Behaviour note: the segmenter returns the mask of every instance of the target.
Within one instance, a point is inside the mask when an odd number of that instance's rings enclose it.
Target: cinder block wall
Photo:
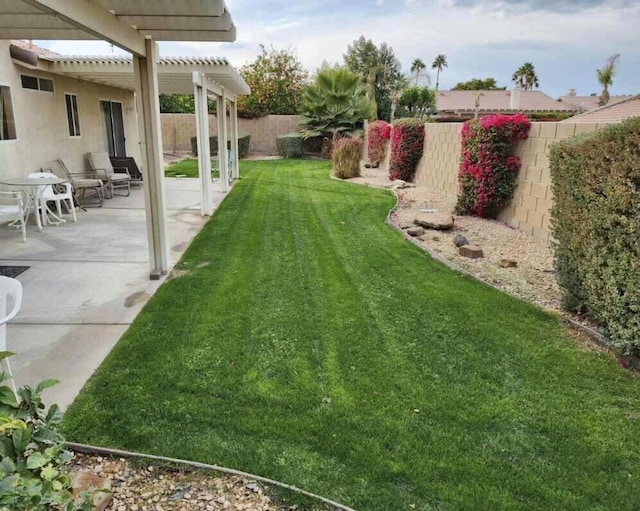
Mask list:
[[[276,156],[276,137],[282,135],[300,130],[300,117],[296,115],[273,115],[255,119],[239,119],[239,131],[241,135],[250,134],[251,138],[250,152]],[[191,138],[196,136],[195,114],[161,114],[161,120],[164,152],[191,151]],[[209,115],[209,127],[211,135],[217,135],[217,119],[215,115]]]
[[[552,203],[551,185],[548,155],[550,147],[554,142],[568,138],[574,135],[602,128],[606,124],[586,123],[532,123],[529,139],[518,144],[516,154],[521,158],[522,166],[518,177],[516,189],[512,203],[501,212],[498,218],[508,224],[532,235],[537,238],[548,240],[550,236],[550,210]],[[460,133],[463,123],[426,123],[425,128],[425,144],[423,156],[417,167],[415,181],[448,198],[455,200],[458,186],[457,181],[460,157]]]

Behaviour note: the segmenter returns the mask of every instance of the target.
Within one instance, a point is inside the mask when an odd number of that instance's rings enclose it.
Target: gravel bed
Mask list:
[[[160,467],[137,460],[82,454],[76,452],[71,469],[89,471],[110,482],[112,499],[106,509],[113,511],[180,511],[203,510],[207,511],[220,510],[271,511],[294,510],[303,508],[285,503],[283,498],[277,495],[267,486],[247,478],[219,473],[215,474],[198,470],[191,471],[173,468]],[[325,510],[330,508],[321,506],[309,507],[303,509]]]
[[[465,216],[454,215],[455,225],[451,231],[426,230],[425,234],[416,238],[423,245],[480,278],[516,296],[551,310],[560,311],[560,291],[555,280],[552,248],[549,242],[538,240],[499,221]],[[410,227],[421,209],[437,210],[444,213],[453,212],[455,203],[429,190],[423,186],[411,185],[410,188],[398,189],[398,207],[391,215],[392,220],[402,228]],[[351,179],[352,182],[377,187],[391,188],[391,184],[384,169],[363,169],[361,177]],[[480,259],[470,259],[459,255],[458,250],[452,239],[459,234],[463,235],[470,243],[479,245],[483,249],[484,257]],[[517,267],[503,268],[499,265],[502,259],[510,259],[516,261]]]

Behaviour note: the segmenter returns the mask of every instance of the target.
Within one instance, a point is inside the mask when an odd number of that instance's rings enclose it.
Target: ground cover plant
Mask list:
[[[198,160],[194,158],[188,158],[170,164],[165,167],[165,177],[174,177],[179,176],[184,177],[195,178],[199,176]],[[219,170],[212,170],[212,177],[219,177]],[[215,160],[212,160],[212,167],[216,164]]]
[[[550,164],[554,201],[552,209],[552,232],[555,240],[554,251],[558,282],[563,290],[563,305],[566,309],[587,315],[602,326],[611,346],[625,353],[640,354],[640,208],[640,117],[617,125],[613,125],[590,134],[572,138],[553,145],[550,154]]]
[[[495,218],[500,210],[511,202],[515,189],[517,176],[520,169],[520,159],[514,155],[516,142],[527,139],[531,124],[525,115],[518,114],[514,115],[492,115],[464,122],[461,135],[461,160],[459,172],[459,190],[456,211],[460,214],[491,218]]]
[[[640,488],[640,451],[635,447],[640,433],[640,382],[608,356],[579,347],[555,317],[441,266],[383,223],[395,201],[389,192],[329,179],[329,162],[281,160],[243,163],[241,179],[195,239],[178,266],[187,273],[166,283],[152,298],[65,415],[63,429],[67,439],[230,466],[290,483],[362,510],[528,509],[533,510],[635,509]]]

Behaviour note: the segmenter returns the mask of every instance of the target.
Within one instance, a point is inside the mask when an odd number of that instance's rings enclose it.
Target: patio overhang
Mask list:
[[[114,72],[111,79],[125,80],[136,92],[142,161],[145,177],[145,193],[151,272],[151,277],[156,278],[167,273],[170,266],[170,254],[164,193],[164,171],[159,108],[159,56],[156,41],[235,41],[236,31],[224,0],[0,0],[0,39],[63,40],[105,40],[134,55],[129,62],[116,62],[108,65]],[[50,61],[50,65],[63,74],[67,68],[76,66],[79,71],[83,63],[59,62]],[[177,77],[172,90],[168,84],[171,80],[167,75],[167,90],[181,91],[186,83]],[[99,79],[94,63],[85,67],[88,79]],[[190,75],[196,69],[190,68],[186,75]],[[193,91],[193,81],[188,88]],[[174,68],[182,64],[174,62]]]

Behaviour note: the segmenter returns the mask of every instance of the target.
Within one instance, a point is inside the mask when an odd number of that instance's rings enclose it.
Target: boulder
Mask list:
[[[423,235],[425,231],[424,230],[421,226],[412,226],[406,230],[407,234],[408,234],[413,237],[417,237]]]
[[[468,245],[470,244],[466,237],[460,234],[458,234],[453,238],[453,243],[458,247],[460,247],[464,245]]]
[[[454,219],[451,214],[439,213],[421,213],[415,218],[414,223],[427,229],[444,230],[449,230],[453,228],[454,224]]]
[[[503,258],[500,262],[500,266],[503,268],[513,268],[517,267],[517,261],[511,259]]]
[[[464,257],[467,257],[473,259],[483,258],[483,252],[482,248],[477,245],[464,245],[459,248],[459,254]]]
[[[108,507],[113,498],[111,491],[111,484],[109,480],[98,476],[90,471],[82,470],[70,474],[72,481],[73,495],[78,500],[81,493],[88,490],[93,490],[92,499],[93,509],[99,511],[103,511]]]

